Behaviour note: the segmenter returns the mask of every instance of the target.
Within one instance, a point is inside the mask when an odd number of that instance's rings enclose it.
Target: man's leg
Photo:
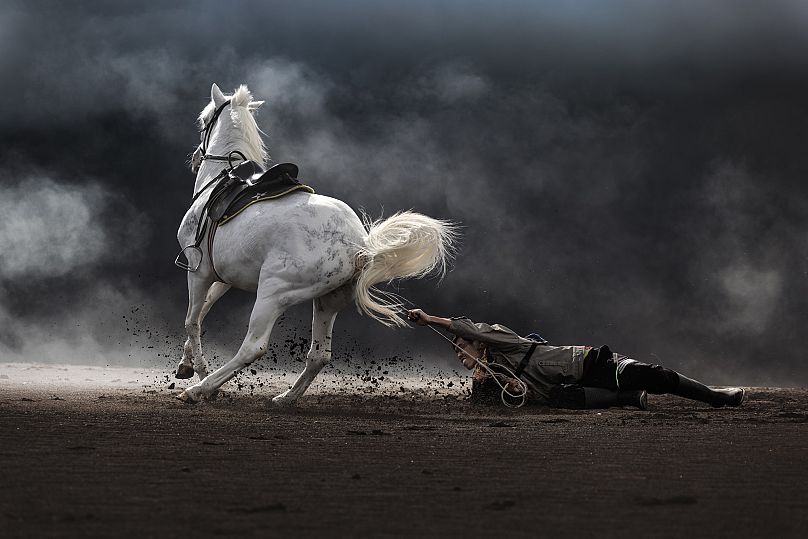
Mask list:
[[[745,390],[741,388],[716,389],[710,388],[699,382],[677,373],[679,378],[679,385],[674,394],[687,398],[709,403],[714,407],[721,407],[725,406],[736,407],[741,405],[745,397]]]
[[[647,391],[641,390],[619,391],[601,387],[587,387],[574,384],[562,384],[551,388],[550,399],[551,406],[558,408],[577,409],[602,409],[612,407],[633,406],[643,410],[647,410]]]
[[[714,407],[732,406],[737,407],[743,402],[744,392],[743,388],[721,389],[712,389],[701,383],[660,365],[652,365],[614,354],[614,360],[616,367],[616,380],[620,390],[632,390],[645,389],[650,393],[659,394],[668,393],[690,399],[707,403]]]
[[[584,408],[589,409],[596,409],[612,407],[632,406],[643,410],[647,410],[647,391],[643,390],[616,390],[594,387],[583,387],[584,397]]]
[[[587,358],[586,373],[578,386],[560,386],[555,389],[553,401],[559,403],[558,407],[596,409],[617,406],[634,406],[643,410],[647,410],[647,392],[642,388],[635,389],[619,388],[617,383],[615,355],[605,346],[598,349],[594,349],[590,352],[592,356]]]

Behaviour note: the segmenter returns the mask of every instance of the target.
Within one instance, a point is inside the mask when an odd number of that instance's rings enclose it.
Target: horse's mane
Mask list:
[[[231,134],[225,145],[222,155],[227,155],[230,151],[237,150],[241,151],[249,159],[265,165],[269,158],[266,147],[261,136],[262,132],[258,127],[250,108],[252,102],[252,95],[246,85],[241,85],[232,95],[224,96],[231,100],[230,111],[230,118],[235,129],[228,130]],[[199,115],[198,123],[201,130],[212,117],[216,108],[215,103],[212,99]],[[227,117],[223,114],[218,121],[222,121]],[[239,136],[233,136],[234,130]]]

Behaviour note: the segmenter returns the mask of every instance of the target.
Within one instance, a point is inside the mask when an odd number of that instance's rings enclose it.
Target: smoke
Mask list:
[[[284,117],[294,117],[297,121],[316,122],[327,112],[326,102],[329,92],[334,90],[333,83],[323,76],[315,72],[304,63],[293,62],[286,58],[279,57],[251,63],[245,66],[244,73],[249,74],[250,85],[254,93],[271,102],[273,108],[283,112]]]
[[[21,315],[0,306],[0,361],[48,363],[72,363],[92,365],[145,366],[174,367],[181,354],[181,345],[176,336],[182,321],[178,319],[176,324],[167,326],[162,320],[170,319],[173,313],[165,312],[152,295],[145,295],[141,287],[126,279],[120,279],[115,282],[101,281],[81,284],[81,295],[53,295],[41,309]],[[164,290],[163,294],[170,294],[170,290]]]
[[[765,269],[761,270],[746,266],[726,268],[720,275],[722,290],[726,296],[728,316],[724,319],[724,323],[733,330],[739,329],[757,335],[762,334],[769,326],[772,321],[772,316],[783,291],[783,279],[780,271],[773,269]]]
[[[0,231],[0,359],[8,361],[71,361],[98,364],[127,362],[142,351],[134,347],[131,333],[121,320],[144,301],[126,277],[115,278],[115,267],[123,267],[141,253],[149,230],[148,221],[133,207],[97,182],[89,181],[83,185],[71,185],[52,176],[40,174],[23,178],[0,189],[0,213],[4,219]]]
[[[489,90],[489,83],[484,76],[476,72],[471,64],[467,63],[450,63],[439,66],[427,76],[420,79],[415,87],[421,91],[421,98],[434,97],[447,104],[474,101],[483,97]]]
[[[716,302],[720,310],[716,317],[715,330],[731,334],[744,333],[760,337],[774,321],[784,288],[791,256],[791,241],[796,241],[803,227],[794,227],[778,219],[782,193],[772,192],[763,178],[756,177],[742,165],[721,160],[713,165],[713,169],[705,182],[705,209],[712,214],[712,230],[706,231],[708,240],[696,268],[697,272],[711,271],[717,294]]]
[[[0,279],[58,277],[93,266],[103,256],[111,250],[107,233],[98,225],[105,201],[106,194],[96,185],[81,186],[70,190],[60,185],[50,178],[27,178],[14,187],[0,190],[0,212],[4,217],[4,225],[0,232]]]

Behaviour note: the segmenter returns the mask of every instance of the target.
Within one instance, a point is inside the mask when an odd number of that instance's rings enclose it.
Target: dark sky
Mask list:
[[[808,54],[808,9],[802,1],[556,2],[151,2],[4,2],[0,10],[0,72],[5,94],[0,106],[0,360],[170,363],[178,357],[186,302],[185,275],[173,265],[176,228],[189,203],[194,178],[184,164],[198,139],[194,120],[208,100],[212,81],[228,92],[243,82],[266,104],[258,114],[273,160],[298,162],[304,181],[375,216],[405,208],[463,223],[465,237],[453,270],[443,282],[403,282],[400,291],[430,312],[502,323],[524,334],[536,330],[558,344],[605,344],[627,355],[660,362],[716,383],[805,385],[808,381],[803,335],[808,313]],[[350,311],[337,320],[337,354],[357,345],[382,356],[403,352],[427,362],[444,346],[427,330],[388,330]],[[247,293],[233,293],[210,315],[205,340],[221,356],[234,353],[243,335],[251,301]],[[276,339],[307,325],[309,305],[291,310]]]

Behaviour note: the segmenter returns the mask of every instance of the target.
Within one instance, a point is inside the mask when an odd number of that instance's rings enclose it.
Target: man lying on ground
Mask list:
[[[613,406],[633,405],[643,409],[647,409],[647,393],[658,394],[668,393],[707,403],[714,407],[740,406],[746,394],[742,388],[714,389],[665,367],[645,363],[611,352],[607,346],[596,348],[585,346],[552,346],[539,338],[526,338],[499,324],[474,323],[466,317],[444,318],[430,315],[419,309],[409,310],[409,319],[422,326],[431,325],[442,327],[455,335],[453,342],[458,357],[467,369],[475,369],[474,378],[475,382],[484,382],[488,374],[480,367],[480,363],[502,365],[509,368],[528,388],[528,399],[546,402],[553,406],[567,408],[602,408]],[[504,379],[504,386],[515,392],[521,384],[513,379]]]

